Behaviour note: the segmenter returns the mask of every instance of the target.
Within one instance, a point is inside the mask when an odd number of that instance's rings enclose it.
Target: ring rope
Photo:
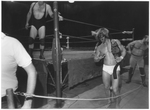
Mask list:
[[[89,40],[87,41],[83,41],[73,42],[69,42],[70,44],[73,43],[85,43],[88,42],[86,43],[90,42],[92,43],[93,42],[98,42],[96,40],[92,39],[88,39],[84,37],[79,37],[68,35],[62,35],[65,36],[69,36],[71,38],[76,38],[84,40]],[[132,41],[134,39],[132,38],[128,38],[124,39],[118,39],[121,41]],[[51,35],[47,35],[47,37],[49,36],[53,36]],[[53,43],[51,42],[45,42],[48,43]],[[63,43],[67,43],[65,42],[60,42]],[[54,38],[48,37],[52,39]],[[40,42],[36,42],[34,43],[38,43]],[[89,38],[91,36],[90,34]],[[63,38],[63,37],[62,36],[62,38]]]
[[[95,40],[91,41],[83,41],[73,42],[69,42],[69,44],[74,43],[72,44],[77,43],[87,43],[98,42]],[[46,42],[46,44],[51,43],[53,42]],[[65,42],[59,42],[62,43],[67,43]],[[34,42],[37,43],[41,43],[39,42]]]
[[[96,40],[92,40],[90,41],[81,41],[73,42],[69,42],[69,44],[80,43],[89,43],[98,42]],[[120,39],[120,41],[133,41],[133,39],[132,38],[129,38],[125,39]],[[51,42],[45,42],[46,44],[49,43],[53,43]],[[59,43],[67,43],[65,42],[59,41],[61,42]],[[39,42],[34,42],[37,43],[41,43]]]
[[[83,22],[74,20],[69,19],[65,18],[63,18],[64,20],[74,22],[87,25],[97,27],[101,27],[99,28],[103,27],[105,26],[101,26],[93,24]],[[122,30],[114,29],[106,27],[107,28],[111,30],[120,31]]]
[[[53,19],[46,21],[46,23],[53,21]]]
[[[87,38],[88,37],[95,38],[91,35],[85,36],[75,37],[77,36],[67,35],[60,33],[61,36],[64,36],[72,38],[76,38],[84,40],[88,40],[87,41],[83,41],[73,42],[69,42],[70,44],[73,43],[89,43],[92,42],[90,43],[94,42],[98,42],[96,40]],[[122,31],[124,32],[112,33],[110,34],[121,34],[119,33],[124,34],[133,34],[134,31]],[[118,39],[121,41],[131,41],[135,39],[132,38],[128,38],[124,39]],[[52,35],[46,35],[46,39],[47,38],[53,39],[54,34],[50,34]],[[61,40],[61,43],[65,43],[67,42],[62,42]],[[51,42],[45,42],[48,43],[53,43]],[[36,42],[34,43],[38,43],[40,42]],[[60,38],[62,39],[65,37]],[[37,36],[36,38],[38,38]]]
[[[110,33],[111,35],[116,34],[133,34],[133,31],[120,31],[122,32]],[[88,37],[92,37],[92,35],[88,35],[84,36],[80,36],[80,38],[83,37],[81,38]],[[51,35],[46,35],[46,37],[53,37],[55,35],[53,34],[49,34]],[[62,36],[73,36],[71,35],[67,35],[63,34]],[[73,37],[75,37],[74,35]],[[37,38],[38,38],[38,37],[37,36]]]
[[[39,98],[43,98],[50,99],[48,98],[52,99],[56,99],[67,100],[86,100],[84,101],[91,100],[107,100],[111,98],[116,98],[130,93],[133,92],[138,89],[142,87],[142,85],[140,85],[140,86],[134,89],[120,95],[114,97],[102,98],[95,99],[91,99],[79,98],[81,99],[77,98],[68,98],[56,97],[44,96],[31,94],[23,93],[17,93],[17,92],[13,94],[20,95],[20,94],[26,96],[31,96]],[[78,94],[78,96],[79,96],[79,95]]]
[[[77,43],[87,43],[98,42],[95,40],[91,41],[85,41],[73,42],[69,42],[70,44]],[[65,43],[64,41],[63,43]],[[61,43],[62,43],[62,42],[61,41]]]
[[[120,31],[122,32],[110,33],[111,35],[116,34],[133,34],[133,31]],[[85,36],[80,36],[80,38],[83,37],[81,38],[88,37],[92,37],[92,35],[89,35]],[[46,37],[50,37],[55,35],[53,34],[49,35],[46,35]],[[63,34],[62,36],[73,36],[71,35],[67,35]],[[75,36],[74,35],[74,37],[75,37]]]
[[[46,37],[51,37],[55,35],[53,34],[49,34],[51,35],[46,35]]]
[[[85,36],[79,36],[83,38],[88,37],[94,37],[92,35],[89,35]]]
[[[67,18],[63,18],[64,20],[78,23],[92,26],[96,27],[100,27],[100,28],[105,26],[101,26],[93,24],[83,22],[69,19]],[[27,28],[24,27],[15,31],[14,32],[20,31]],[[110,28],[107,29],[118,31],[121,31],[121,30]],[[47,21],[45,22],[47,23],[55,20],[52,19]],[[29,28],[31,27],[30,25]],[[106,26],[106,28],[107,28],[107,27]],[[119,32],[119,33],[120,33],[121,32]]]
[[[67,35],[63,34],[63,36],[68,36],[73,38],[77,37],[76,38],[82,39],[86,37],[94,37],[92,35],[82,36],[78,37],[70,35]],[[127,34],[132,34],[134,32],[132,31],[122,31],[124,32],[120,32],[118,33]],[[87,39],[87,38],[84,40],[94,40],[92,39]],[[112,34],[118,34],[116,33],[109,33]],[[123,39],[123,41],[124,41],[124,40]]]
[[[77,38],[87,40],[92,40],[94,39],[90,39],[79,37],[74,36],[70,35],[67,35],[63,34],[64,36],[68,36],[73,38]]]
[[[69,44],[74,43],[87,43],[98,42],[95,40],[90,40],[92,41],[88,40],[90,41],[81,41],[73,42],[69,42]],[[51,43],[53,42],[45,42],[45,44]],[[60,43],[65,43],[67,42],[60,41]],[[36,43],[41,43],[37,41],[38,42],[33,42]]]

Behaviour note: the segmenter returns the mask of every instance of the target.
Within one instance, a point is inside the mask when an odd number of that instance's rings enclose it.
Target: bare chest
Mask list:
[[[103,44],[101,47],[101,52],[105,54],[107,53],[111,53],[111,44],[109,43],[107,44]]]
[[[139,42],[134,45],[134,49],[140,50],[144,50],[143,51],[147,49],[147,46],[142,43]]]
[[[45,11],[45,5],[40,6],[36,5],[35,5],[33,9],[33,12],[36,13],[44,13]]]

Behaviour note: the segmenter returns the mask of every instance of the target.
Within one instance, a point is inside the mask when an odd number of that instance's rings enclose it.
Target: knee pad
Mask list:
[[[45,44],[45,38],[41,38],[43,39],[40,39],[40,45],[44,46]]]
[[[145,73],[144,68],[140,68],[142,67],[139,68],[140,72],[141,75],[145,75]]]
[[[34,39],[31,37],[30,36],[28,40],[29,44],[30,45],[34,43]]]

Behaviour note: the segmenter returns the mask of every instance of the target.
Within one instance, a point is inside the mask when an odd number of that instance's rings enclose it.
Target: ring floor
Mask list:
[[[149,107],[149,86],[148,87],[143,87],[141,84],[141,79],[140,74],[138,69],[136,67],[132,80],[132,82],[128,84],[125,83],[128,77],[128,73],[126,72],[122,74],[122,87],[121,91],[122,97],[121,95],[120,109],[148,109]],[[102,77],[97,77],[82,83],[76,86],[72,89],[70,89],[70,90],[66,88],[63,92],[63,93],[62,97],[69,98],[84,98],[93,99],[106,98],[105,92],[104,90],[104,86],[102,82]],[[107,100],[90,100],[85,101],[75,100],[65,100],[62,108],[69,109],[67,108],[76,109],[83,109],[87,108],[92,109],[96,108],[105,109],[111,109],[115,108],[115,102],[111,103],[112,104],[107,104]],[[84,56],[85,58],[85,50],[84,52],[80,51],[76,52],[78,51],[71,52],[65,51],[64,54],[65,52],[64,58],[71,59],[70,54],[74,54],[73,58],[81,58]],[[45,105],[44,105],[41,107],[42,109],[55,108],[56,100],[50,99],[48,99],[48,103]],[[147,64],[145,68],[146,72],[146,83],[149,85],[149,80],[148,82],[149,77],[148,72],[149,74],[148,66]],[[48,57],[46,58],[51,59],[51,52],[45,52],[45,57]],[[86,56],[90,58],[93,53],[91,51],[86,51]],[[37,59],[39,54],[35,52],[34,55]],[[48,95],[50,96],[55,96],[55,93],[51,94]],[[74,55],[77,54],[79,55]]]

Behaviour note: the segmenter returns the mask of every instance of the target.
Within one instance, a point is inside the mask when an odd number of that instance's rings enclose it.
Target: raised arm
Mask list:
[[[115,41],[120,49],[121,53],[121,56],[120,57],[116,57],[116,61],[119,62],[121,62],[124,58],[126,54],[126,50],[124,46],[123,46],[119,40],[115,39]]]

